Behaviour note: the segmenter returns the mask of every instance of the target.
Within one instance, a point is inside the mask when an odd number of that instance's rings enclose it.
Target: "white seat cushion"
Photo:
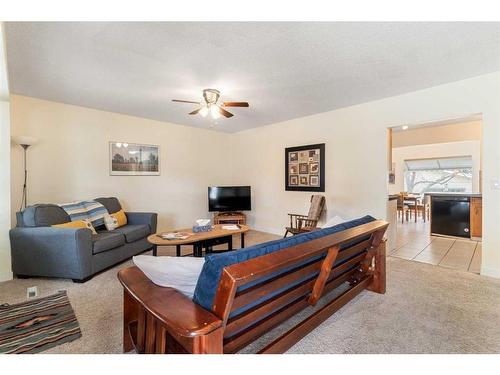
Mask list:
[[[134,264],[154,283],[159,286],[175,288],[190,298],[192,298],[194,293],[195,288],[204,263],[204,258],[192,257],[179,257],[161,256],[140,255],[132,257]]]

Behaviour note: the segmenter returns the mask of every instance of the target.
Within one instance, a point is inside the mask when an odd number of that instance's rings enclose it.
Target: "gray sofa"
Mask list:
[[[152,249],[152,245],[147,240],[147,236],[156,232],[157,222],[157,213],[126,212],[128,224],[112,231],[107,231],[104,227],[96,228],[97,235],[92,234],[91,230],[86,228],[57,228],[50,225],[67,223],[71,220],[62,208],[53,204],[37,204],[17,213],[17,226],[10,230],[10,235],[13,273],[19,278],[35,276],[66,278],[73,279],[74,282],[85,282],[95,274],[146,250]],[[122,209],[118,199],[112,197],[94,199],[106,207],[109,213],[114,213]]]

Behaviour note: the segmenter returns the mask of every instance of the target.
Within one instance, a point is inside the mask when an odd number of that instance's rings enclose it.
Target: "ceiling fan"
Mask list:
[[[220,96],[220,92],[215,89],[204,89],[203,94],[204,102],[191,101],[174,99],[171,101],[176,102],[198,104],[200,107],[193,111],[188,114],[191,115],[195,115],[199,113],[201,116],[206,117],[209,112],[214,119],[219,118],[221,114],[228,119],[234,115],[222,107],[249,107],[249,104],[246,102],[224,102],[221,104],[217,104]]]

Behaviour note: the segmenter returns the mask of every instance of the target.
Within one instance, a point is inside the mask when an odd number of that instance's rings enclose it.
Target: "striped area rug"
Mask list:
[[[50,296],[13,305],[0,305],[0,353],[37,353],[66,342],[70,342],[82,336],[76,317],[68,299],[66,291],[61,291],[56,294]]]

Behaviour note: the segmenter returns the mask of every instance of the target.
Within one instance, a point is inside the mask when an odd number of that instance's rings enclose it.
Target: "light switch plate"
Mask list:
[[[27,290],[27,298],[34,298],[38,296],[38,290],[37,286],[32,286],[34,287],[28,287]]]

